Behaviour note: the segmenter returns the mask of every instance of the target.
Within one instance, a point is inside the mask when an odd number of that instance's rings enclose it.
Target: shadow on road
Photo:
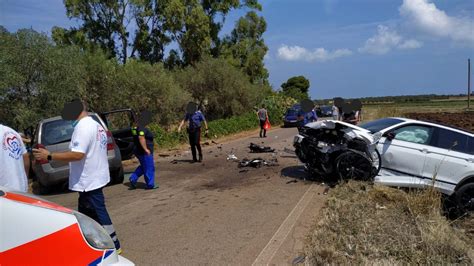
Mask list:
[[[281,176],[298,179],[303,180],[310,179],[310,177],[308,173],[305,170],[304,166],[288,166],[290,167],[286,167],[281,170]]]
[[[326,182],[323,178],[312,176],[305,170],[304,166],[299,165],[297,166],[292,166],[286,167],[281,170],[281,176],[284,177],[293,178],[295,179],[287,182],[289,183],[294,182],[298,182],[296,181],[299,180],[321,184],[327,183]]]

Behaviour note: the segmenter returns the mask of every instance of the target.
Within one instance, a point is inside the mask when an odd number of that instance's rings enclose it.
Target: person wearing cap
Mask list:
[[[103,189],[110,181],[110,177],[107,153],[107,135],[105,130],[101,125],[88,115],[84,103],[78,99],[64,105],[61,117],[65,120],[70,120],[74,128],[69,147],[71,151],[61,152],[51,152],[43,148],[37,149],[33,149],[33,154],[37,160],[59,161],[69,162],[69,189],[79,193],[78,206],[78,211],[92,218],[104,227],[114,242],[118,255],[122,252],[118,238],[107,210],[105,204]]]
[[[189,103],[184,118],[181,122],[178,128],[178,132],[181,132],[181,129],[187,121],[188,122],[188,126],[187,130],[189,138],[193,160],[193,162],[202,162],[203,158],[202,151],[200,143],[202,122],[203,124],[204,122],[206,134],[208,134],[208,126],[205,118],[201,111],[198,108],[197,104],[193,103]],[[197,158],[196,153],[196,148],[198,154],[199,158]]]
[[[155,172],[154,160],[153,156],[154,144],[154,134],[145,126],[148,124],[144,117],[145,115],[143,111],[139,120],[132,129],[132,133],[134,142],[134,153],[138,160],[140,164],[132,174],[129,179],[130,183],[130,189],[135,189],[137,181],[143,174],[145,181],[146,185],[146,189],[155,189],[160,186],[154,182]]]
[[[28,174],[30,165],[29,156],[26,148],[19,133],[9,127],[0,124],[0,138],[2,141],[0,149],[0,168],[2,169],[0,172],[0,185],[14,191],[23,192],[27,192],[28,188],[27,174]]]

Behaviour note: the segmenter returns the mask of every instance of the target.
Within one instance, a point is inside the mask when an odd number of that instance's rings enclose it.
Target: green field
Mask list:
[[[366,104],[363,105],[363,120],[368,121],[384,117],[399,116],[404,116],[404,114],[409,113],[453,112],[457,112],[464,111],[467,107],[467,100],[462,100],[454,99],[452,100],[436,101],[412,102],[388,103]],[[474,105],[474,101],[471,101],[471,109]]]

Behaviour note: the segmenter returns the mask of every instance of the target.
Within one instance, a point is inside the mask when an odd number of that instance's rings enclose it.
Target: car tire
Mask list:
[[[373,179],[372,162],[368,159],[366,155],[360,152],[349,150],[339,155],[335,160],[336,172],[340,180],[353,179],[361,180],[366,181],[370,181]]]
[[[110,183],[117,184],[122,184],[124,180],[124,170],[122,166],[120,166],[119,170],[115,171],[111,179],[112,179],[112,182]]]
[[[470,213],[474,212],[474,182],[473,182],[462,185],[456,192],[455,197],[455,199],[456,205],[460,216],[466,213]]]

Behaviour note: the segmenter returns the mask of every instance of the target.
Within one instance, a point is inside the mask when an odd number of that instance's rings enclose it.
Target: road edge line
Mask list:
[[[271,261],[278,250],[284,242],[305,209],[315,194],[308,195],[310,191],[312,191],[315,186],[314,182],[310,186],[293,209],[282,223],[278,229],[264,248],[260,253],[252,264],[252,266],[261,265],[268,265]]]

